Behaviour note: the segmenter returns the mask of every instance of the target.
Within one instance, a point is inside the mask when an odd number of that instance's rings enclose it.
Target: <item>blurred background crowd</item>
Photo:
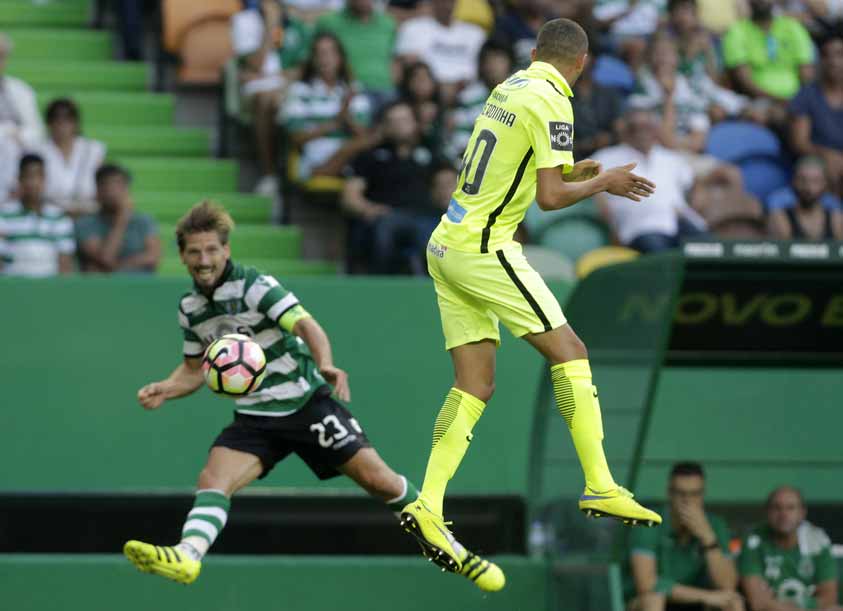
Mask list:
[[[295,226],[303,259],[321,259],[350,273],[425,274],[423,251],[429,234],[448,203],[474,121],[494,85],[528,64],[537,31],[547,19],[563,16],[578,21],[590,35],[590,61],[574,90],[575,158],[593,157],[606,167],[636,161],[637,171],[659,185],[655,195],[641,205],[604,195],[551,214],[532,208],[518,235],[535,267],[549,276],[565,277],[602,263],[677,247],[683,237],[838,240],[843,236],[843,0],[390,0],[236,0],[150,2],[123,0],[100,4],[92,20],[115,30],[124,64],[146,59],[156,65],[152,88],[177,93],[183,122],[212,132],[199,155],[234,159],[240,172],[232,191],[255,193],[243,201],[245,224],[255,224],[247,209],[270,208],[262,224]],[[80,107],[72,87],[38,86],[15,72],[15,34],[0,34],[0,202],[0,247],[5,273],[42,275],[75,270],[153,272],[171,253],[172,236],[158,230],[194,202],[178,191],[208,195],[203,186],[179,189],[180,159],[163,164],[173,186],[144,188],[144,195],[133,198],[132,174],[148,171],[149,159],[133,168],[132,137],[115,152],[108,141],[115,130],[99,129],[101,139],[87,136],[87,123],[121,126],[121,117],[104,120]],[[161,190],[170,193],[166,203],[135,205]],[[257,257],[263,262],[279,255],[270,246]]]

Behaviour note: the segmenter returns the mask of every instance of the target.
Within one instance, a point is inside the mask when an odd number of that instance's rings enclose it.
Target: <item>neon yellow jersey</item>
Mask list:
[[[551,64],[534,61],[528,68],[517,72],[493,90],[476,122],[464,155],[458,183],[447,210],[432,236],[432,240],[453,249],[469,252],[490,252],[512,242],[514,233],[535,198],[537,169],[560,167],[567,173],[573,165],[573,111],[569,99],[573,94],[567,82]]]

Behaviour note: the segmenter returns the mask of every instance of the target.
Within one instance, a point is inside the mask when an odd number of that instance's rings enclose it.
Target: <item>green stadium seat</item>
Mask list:
[[[300,228],[295,226],[283,226],[249,225],[244,224],[237,227],[231,235],[231,245],[233,257],[238,260],[249,259],[260,259],[264,260],[279,259],[291,259],[296,260],[301,257],[302,234]],[[159,228],[163,246],[164,258],[178,258],[178,250],[175,239],[175,229],[173,225],[163,223]]]
[[[131,126],[100,124],[91,124],[90,120],[84,124],[85,135],[104,141],[107,145],[109,155],[121,155],[125,154],[139,156],[145,155],[164,156],[206,157],[210,151],[210,136],[207,130],[199,128],[179,128],[163,126]]]
[[[136,192],[149,191],[189,191],[215,193],[235,192],[237,188],[237,163],[230,160],[152,157],[109,156],[109,161],[116,161],[129,169],[133,176],[133,187]]]
[[[106,61],[111,59],[112,53],[111,33],[105,31],[58,29],[12,29],[9,34],[14,44],[14,57],[23,60],[80,61]]]
[[[583,215],[572,215],[560,219],[542,231],[540,242],[542,246],[549,247],[566,256],[573,261],[577,261],[582,255],[594,249],[607,245],[609,241],[608,230],[602,222],[589,216]]]
[[[535,202],[529,207],[523,223],[529,234],[531,241],[535,243],[541,241],[542,233],[560,219],[568,218],[572,216],[584,216],[592,218],[599,219],[599,213],[595,201],[591,198],[587,198],[572,206],[558,210],[550,211],[542,211]]]
[[[148,78],[148,65],[144,63],[114,62],[108,61],[76,61],[30,60],[18,59],[14,56],[10,59],[7,72],[11,75],[22,79],[37,90],[44,89],[54,89],[74,91],[85,90],[128,91],[142,91],[147,88]]]
[[[67,89],[51,90],[41,90],[37,92],[39,105],[43,112],[51,100],[61,97],[71,97],[81,108],[83,129],[88,122],[92,123],[127,126],[141,125],[148,126],[172,126],[174,119],[175,101],[173,95],[142,92],[130,92],[74,91],[72,87]]]
[[[87,25],[89,19],[92,2],[88,0],[63,0],[46,3],[35,3],[31,0],[3,0],[0,4],[0,29],[44,27],[83,27]]]
[[[261,271],[280,279],[291,276],[336,275],[338,270],[337,263],[325,261],[309,261],[294,259],[264,259],[236,258],[239,263],[254,267]],[[162,260],[157,273],[162,276],[173,277],[184,276],[186,272],[183,264],[178,257],[168,256]]]
[[[237,224],[267,224],[271,221],[272,203],[271,198],[251,194],[239,193],[210,194],[199,192],[135,192],[135,201],[137,209],[150,214],[162,223],[174,223],[194,204],[204,199],[210,199],[223,205]]]

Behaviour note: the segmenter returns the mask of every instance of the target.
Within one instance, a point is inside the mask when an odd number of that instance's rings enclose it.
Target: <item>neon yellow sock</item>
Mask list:
[[[475,424],[479,419],[485,407],[485,403],[472,395],[453,387],[449,392],[435,422],[433,436],[433,445],[426,471],[421,493],[422,498],[433,512],[442,515],[444,494],[449,481],[453,476],[468,448],[472,436],[471,432]]]
[[[596,492],[614,489],[616,485],[609,469],[602,444],[603,436],[602,420],[596,386],[592,386],[592,379],[588,359],[581,359],[551,366],[551,375],[557,407],[568,425],[584,474],[587,487]]]

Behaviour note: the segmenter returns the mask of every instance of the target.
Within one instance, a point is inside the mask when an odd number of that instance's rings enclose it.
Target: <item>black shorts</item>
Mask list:
[[[234,421],[220,433],[211,447],[220,446],[248,453],[260,458],[263,469],[259,477],[264,479],[276,464],[294,452],[302,459],[319,479],[324,480],[340,475],[337,468],[349,460],[362,448],[371,446],[366,435],[349,410],[333,399],[326,387],[324,391],[319,389],[301,410],[288,416],[280,417],[246,415],[235,412]]]

